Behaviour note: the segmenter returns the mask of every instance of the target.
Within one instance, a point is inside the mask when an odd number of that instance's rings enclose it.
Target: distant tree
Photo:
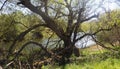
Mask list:
[[[39,18],[35,15],[33,14],[26,14],[26,15],[19,11],[14,12],[9,14],[1,14],[0,17],[0,41],[1,41],[6,43],[7,41],[9,45],[11,42],[15,40],[15,37],[16,39],[18,35],[23,32],[27,29],[33,25],[35,24],[39,24],[40,22]],[[39,34],[39,40],[41,40],[43,36],[42,35],[42,31],[45,29],[41,28],[36,28],[40,31],[39,32],[35,29],[36,30],[32,30],[27,36],[22,39],[18,41],[22,41],[23,39],[26,40],[34,40],[32,36],[33,33],[34,35],[37,31]],[[8,47],[7,44],[6,46]],[[33,23],[34,21],[34,24]]]
[[[18,34],[18,33],[17,29],[15,25],[16,25],[14,20],[11,19],[12,16],[4,14],[0,15],[0,32],[1,36],[0,34],[1,41],[2,40],[6,42],[8,42],[15,39],[15,38]]]
[[[116,47],[120,45],[120,11],[118,10],[113,10],[113,11],[105,13],[103,16],[102,14],[99,20],[99,24],[98,22],[99,26],[97,27],[102,28],[111,28],[111,30],[107,31],[103,31],[98,34],[97,36],[99,41],[103,43],[105,42],[106,43],[110,44],[111,46],[115,46]]]

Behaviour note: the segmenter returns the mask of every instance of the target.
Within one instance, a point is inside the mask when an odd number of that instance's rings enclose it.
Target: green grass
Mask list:
[[[85,49],[82,53],[86,56],[84,56],[80,59],[76,60],[78,61],[73,61],[73,63],[67,64],[65,66],[61,66],[53,65],[54,66],[51,65],[43,66],[42,69],[120,69],[120,55],[119,57],[120,54],[111,53],[111,52],[104,50],[102,53],[99,51],[94,52],[90,53],[92,52],[87,52]]]
[[[120,69],[120,59],[110,58],[108,58],[108,59],[100,61],[99,62],[95,60],[90,62],[85,62],[77,63],[73,63],[65,65],[64,68],[61,66],[62,67],[57,66],[53,66],[47,65],[49,66],[43,66],[42,69],[116,69]]]

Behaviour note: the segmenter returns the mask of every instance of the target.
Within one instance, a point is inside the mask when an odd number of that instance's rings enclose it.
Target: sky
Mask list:
[[[106,0],[104,1],[102,6],[106,8],[107,10],[111,10],[118,9],[119,8],[120,10],[119,6],[115,3],[117,1],[113,0]]]
[[[105,12],[103,10],[106,9],[108,11],[108,10],[111,11],[111,10],[118,9],[119,8],[120,9],[120,7],[115,2],[116,2],[116,0],[94,0],[94,6],[93,7],[95,11],[95,9],[97,9],[97,11],[96,12],[98,12],[98,13],[100,12],[101,13],[101,12]],[[14,2],[14,4],[13,3],[9,3],[8,2],[5,5],[3,10],[2,13],[7,13],[8,11],[11,11],[12,12],[13,9],[15,12],[17,10],[23,11],[23,13],[31,12],[27,8],[20,7],[20,6],[14,5],[15,4],[15,1],[17,1],[17,0],[13,1]],[[0,0],[0,8],[5,0]],[[10,7],[6,9],[6,7]],[[102,3],[101,5],[100,3]],[[13,7],[15,7],[14,9]],[[24,11],[23,11],[24,10]],[[0,12],[1,12],[1,11]]]

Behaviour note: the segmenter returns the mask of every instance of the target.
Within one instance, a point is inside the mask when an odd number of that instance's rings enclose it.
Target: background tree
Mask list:
[[[99,28],[112,28],[112,29],[108,31],[104,31],[98,34],[98,38],[100,41],[100,42],[104,43],[104,42],[109,44],[114,47],[118,47],[117,46],[119,47],[120,40],[119,42],[120,38],[119,40],[120,31],[119,33],[120,29],[120,19],[119,21],[120,17],[119,18],[120,13],[119,10],[113,10],[115,11],[108,12],[101,16],[99,20],[99,26],[98,24]]]

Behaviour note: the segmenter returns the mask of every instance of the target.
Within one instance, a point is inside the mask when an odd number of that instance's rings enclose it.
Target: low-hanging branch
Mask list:
[[[94,37],[92,36],[95,35],[102,31],[108,31],[112,30],[115,26],[114,24],[111,28],[105,29],[100,29],[93,33],[86,33],[80,37],[76,39],[73,43],[75,44],[78,40],[80,40],[85,37],[88,36]],[[112,50],[111,48],[105,46],[96,40],[97,43],[101,45],[103,46],[101,47],[105,47],[104,48]],[[95,38],[94,39],[95,41]]]
[[[106,29],[100,29],[93,33],[86,33],[82,36],[76,39],[75,41],[76,43],[79,39],[80,40],[86,36],[90,36],[88,35],[92,36],[97,34],[102,31],[109,31],[113,29],[114,27],[113,25],[113,27]]]
[[[33,41],[28,41],[30,42],[25,43],[16,54],[15,57],[10,61],[13,61],[17,58],[20,53],[25,47],[30,45],[31,44],[35,44],[35,46],[38,46],[47,53],[49,54],[51,53],[47,51],[47,47],[46,49],[43,45]]]
[[[47,53],[49,54],[53,54],[50,52],[48,52],[48,51],[43,45],[36,42],[30,41],[26,43],[19,49],[19,51],[15,54],[14,58],[10,60],[10,62],[5,66],[7,67],[13,63],[14,61],[19,55],[25,47],[30,45],[31,44],[36,44],[34,45],[39,47]]]
[[[10,55],[12,51],[15,46],[16,42],[23,39],[25,35],[34,29],[35,29],[41,26],[46,26],[46,24],[39,24],[35,25],[29,28],[23,32],[18,35],[14,40],[11,45],[8,51],[7,58],[9,58],[9,54]]]
[[[81,23],[83,23],[83,22],[91,20],[93,18],[98,18],[99,14],[95,15],[93,15],[85,19],[79,21],[79,17],[78,20],[75,24],[73,28],[75,28],[74,34],[75,34],[73,41],[77,42],[75,41],[77,40],[75,40],[77,35],[77,31]],[[85,34],[85,36],[90,34],[88,33],[89,34]],[[98,33],[100,31],[99,29]],[[79,11],[79,13],[80,13],[80,12]],[[80,17],[80,14],[79,15]],[[96,33],[97,33],[97,32],[96,31]],[[83,36],[84,38],[84,35]],[[82,38],[82,37],[81,36],[81,38]],[[78,38],[78,40],[79,40],[79,39]]]
[[[116,50],[110,47],[108,47],[103,44],[99,41],[97,40],[93,37],[92,37],[95,42],[99,45],[104,48],[112,51],[116,51]]]

